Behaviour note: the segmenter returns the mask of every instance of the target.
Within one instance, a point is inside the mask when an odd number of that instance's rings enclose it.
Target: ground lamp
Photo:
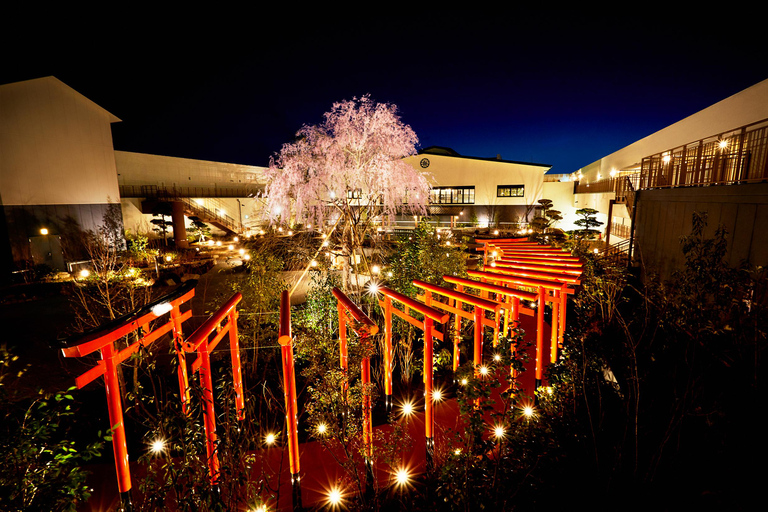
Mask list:
[[[293,342],[291,330],[290,305],[290,294],[288,290],[284,290],[281,295],[280,309],[279,342],[281,349],[283,372],[283,383],[286,413],[286,426],[288,437],[289,464],[291,475],[293,506],[295,510],[302,510],[300,479],[300,464],[297,419],[297,405],[293,347]]]

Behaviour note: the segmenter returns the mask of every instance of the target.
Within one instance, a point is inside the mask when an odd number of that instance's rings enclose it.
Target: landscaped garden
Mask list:
[[[187,312],[197,281],[169,284],[172,260],[160,263],[138,239],[121,252],[105,233],[91,235],[94,268],[71,284],[76,323],[84,333],[65,341],[66,364],[83,389],[34,390],[34,360],[21,360],[3,348],[0,367],[2,401],[0,507],[11,510],[93,510],[93,495],[135,510],[274,510],[278,508],[365,510],[545,510],[577,505],[627,509],[713,507],[742,508],[760,473],[740,470],[763,445],[758,406],[765,390],[761,361],[766,345],[765,276],[762,269],[725,267],[726,233],[706,231],[706,216],[694,216],[693,232],[681,242],[687,264],[667,283],[596,254],[589,239],[595,220],[584,210],[582,229],[555,237],[551,229],[559,213],[543,201],[525,239],[578,260],[579,282],[562,302],[521,284],[521,300],[456,325],[457,314],[435,330],[443,339],[425,336],[428,314],[413,313],[412,323],[382,307],[386,293],[428,305],[422,283],[457,291],[444,277],[472,278],[472,272],[500,272],[505,255],[478,252],[491,241],[522,237],[517,234],[436,229],[425,215],[426,183],[396,163],[415,146],[415,138],[391,117],[391,110],[365,101],[337,106],[323,125],[305,128],[274,164],[268,207],[273,223],[261,235],[242,240],[228,291],[206,299],[206,314],[192,320]],[[74,349],[96,339],[87,329],[137,324],[107,349],[132,352],[112,368],[103,352]],[[367,139],[341,141],[340,134],[354,134],[359,110],[384,123],[374,131],[384,133],[375,155],[367,153]],[[424,219],[411,230],[392,231],[386,219],[406,206]],[[289,448],[293,425],[289,387],[295,384],[299,468]],[[553,361],[544,361],[538,336],[558,330],[559,318],[567,318],[565,329],[552,336]],[[280,299],[298,289],[296,275],[309,286],[304,299],[288,307]],[[126,439],[129,472],[120,474],[122,451],[110,449],[118,432]],[[503,292],[483,292],[466,285],[462,292],[497,304]],[[236,315],[209,322],[218,309],[234,298]],[[211,325],[214,349],[191,331]],[[430,437],[428,411],[442,415]],[[340,311],[342,294],[360,311]],[[457,307],[450,299],[435,299],[434,307]],[[194,248],[176,263],[202,258]],[[122,421],[113,422],[113,406],[121,406]],[[150,314],[147,305],[171,305]],[[475,329],[481,317],[492,329]],[[508,315],[525,310],[518,322]]]

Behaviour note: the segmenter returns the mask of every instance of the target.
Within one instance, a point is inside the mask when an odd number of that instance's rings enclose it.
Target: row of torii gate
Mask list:
[[[536,316],[535,387],[540,387],[543,378],[545,350],[544,329],[544,304],[551,305],[550,363],[556,361],[566,324],[567,299],[580,283],[582,264],[578,258],[561,249],[522,239],[477,239],[483,255],[483,270],[466,270],[470,279],[447,275],[443,279],[453,290],[416,280],[412,283],[421,290],[421,296],[411,298],[385,287],[378,288],[384,320],[384,401],[388,411],[392,404],[394,359],[392,319],[398,317],[424,331],[424,352],[425,438],[428,467],[434,448],[433,340],[443,341],[453,334],[453,369],[457,370],[460,357],[462,321],[473,322],[472,359],[476,376],[483,364],[484,327],[493,328],[493,345],[520,321],[520,314]],[[64,357],[81,357],[97,353],[101,356],[96,365],[75,379],[76,387],[81,388],[100,377],[104,377],[119,492],[124,509],[131,510],[131,478],[117,365],[169,333],[179,362],[177,372],[182,408],[186,413],[190,399],[189,372],[199,375],[202,392],[209,478],[212,486],[218,485],[219,466],[210,354],[225,337],[229,343],[238,420],[246,420],[237,328],[237,306],[243,295],[236,293],[186,339],[181,327],[192,315],[191,308],[182,313],[181,306],[193,299],[196,282],[190,281],[170,294],[93,332],[71,340],[62,351]],[[290,312],[290,292],[284,291],[281,296],[279,338],[282,358],[287,438],[294,510],[301,509],[300,460],[298,437],[298,416]],[[347,328],[352,329],[361,339],[379,333],[379,326],[341,291],[333,289],[338,306],[340,367],[347,372]],[[373,443],[372,405],[370,395],[363,396],[363,440],[368,479],[372,478]],[[361,377],[364,387],[371,379],[370,358],[361,361]],[[124,338],[134,340],[118,351],[117,342]],[[453,333],[447,332],[451,314],[454,318]],[[442,331],[435,328],[435,323],[444,326]],[[186,359],[196,355],[190,365]]]

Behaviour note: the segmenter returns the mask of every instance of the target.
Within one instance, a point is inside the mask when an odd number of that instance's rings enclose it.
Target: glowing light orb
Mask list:
[[[494,436],[498,439],[503,438],[505,434],[505,430],[503,426],[496,426],[494,429]]]
[[[334,506],[338,506],[341,502],[343,498],[342,492],[339,488],[335,487],[328,492],[327,499],[330,505]]]
[[[488,367],[484,366],[481,366],[479,370],[481,375],[486,376],[488,373],[489,372]]]
[[[321,423],[317,425],[316,429],[318,434],[325,434],[327,431],[327,426],[325,423]]]
[[[265,437],[265,443],[268,445],[273,445],[276,441],[276,435],[273,433],[268,433]]]
[[[154,440],[150,445],[150,449],[153,453],[158,454],[164,452],[166,448],[166,443],[164,439],[158,439]]]
[[[527,405],[523,407],[522,411],[524,416],[528,418],[534,417],[535,413],[535,412],[532,406],[528,405]]]
[[[397,484],[401,486],[407,484],[410,479],[410,474],[406,468],[401,468],[396,471],[395,477]]]
[[[90,272],[88,269],[84,269],[79,272],[79,277],[83,278],[87,278],[90,276]]]

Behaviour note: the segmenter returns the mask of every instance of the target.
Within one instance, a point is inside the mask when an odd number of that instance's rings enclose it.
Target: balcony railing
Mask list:
[[[716,185],[756,182],[768,180],[768,119],[722,133],[647,157],[642,160],[641,169],[640,189],[693,186]]]

